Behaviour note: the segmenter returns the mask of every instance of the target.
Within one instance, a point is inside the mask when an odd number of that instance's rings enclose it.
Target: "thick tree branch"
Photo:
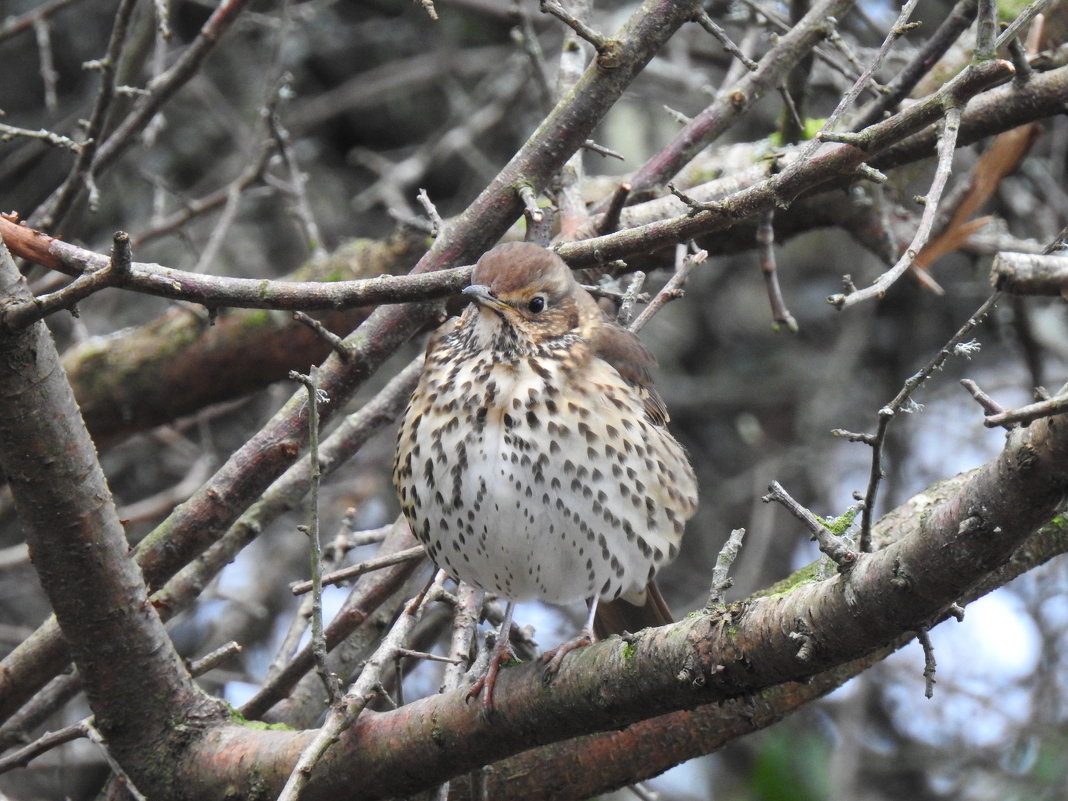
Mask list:
[[[583,733],[616,728],[650,716],[743,696],[786,682],[797,681],[897,644],[899,637],[939,619],[950,605],[970,594],[1011,558],[1016,548],[1059,509],[1068,490],[1068,424],[1064,417],[1043,419],[1011,433],[1003,454],[958,482],[939,485],[888,516],[885,523],[903,536],[882,550],[861,557],[851,572],[756,598],[661,629],[652,629],[627,642],[615,638],[569,654],[558,677],[547,687],[534,663],[503,670],[497,690],[507,701],[489,721],[464,700],[464,691],[423,699],[393,712],[361,717],[326,755],[308,787],[308,799],[331,797],[358,779],[362,799],[413,792],[490,760]],[[216,769],[217,785],[243,787],[251,764],[262,765],[266,782],[285,780],[278,762],[291,759],[310,734],[275,736],[224,726],[197,746]],[[812,650],[807,660],[796,659],[797,647],[790,634],[804,630]],[[399,761],[421,765],[418,776],[407,772]],[[886,536],[881,524],[875,538]]]
[[[137,564],[130,558],[126,538],[107,484],[47,328],[39,321],[20,333],[0,335],[0,431],[0,470],[7,477],[38,574],[49,597],[79,670],[100,731],[108,740],[114,756],[126,766],[141,788],[152,789],[170,772],[143,750],[145,742],[155,742],[175,754],[179,748],[170,719],[175,710],[184,710],[189,722],[219,709],[218,703],[201,694],[191,679],[148,598]],[[30,293],[6,249],[0,246],[0,298],[18,303]],[[136,665],[136,670],[115,670],[118,664]]]

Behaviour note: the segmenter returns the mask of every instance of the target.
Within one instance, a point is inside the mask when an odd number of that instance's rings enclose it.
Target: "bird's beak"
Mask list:
[[[470,296],[479,304],[500,311],[511,310],[511,307],[497,298],[490,290],[489,286],[478,284],[472,284],[463,289],[462,292]]]

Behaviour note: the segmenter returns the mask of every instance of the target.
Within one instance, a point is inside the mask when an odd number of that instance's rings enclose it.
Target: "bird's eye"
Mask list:
[[[527,307],[530,312],[537,314],[544,310],[545,306],[545,299],[541,296],[535,296],[528,302]]]

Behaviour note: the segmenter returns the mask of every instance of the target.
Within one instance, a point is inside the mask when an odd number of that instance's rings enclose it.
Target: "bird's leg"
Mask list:
[[[484,711],[488,716],[494,712],[494,694],[495,686],[500,667],[513,658],[510,643],[510,633],[515,603],[508,601],[506,605],[504,614],[486,670],[469,689],[467,695],[468,699],[478,696],[481,691],[483,694],[482,703]]]
[[[577,636],[543,653],[540,658],[542,662],[546,662],[545,673],[550,677],[556,674],[565,655],[578,648],[591,644],[594,640],[593,627],[599,600],[596,595],[588,601],[588,615],[584,626]]]

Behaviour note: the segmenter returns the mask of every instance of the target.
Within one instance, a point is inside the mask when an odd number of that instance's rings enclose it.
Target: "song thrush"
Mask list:
[[[657,569],[676,556],[685,524],[696,508],[696,479],[684,451],[666,429],[667,412],[648,375],[656,360],[635,335],[608,320],[557,254],[529,243],[506,243],[494,248],[481,257],[464,292],[474,300],[459,317],[447,321],[430,337],[423,373],[400,426],[393,476],[403,512],[434,563],[458,579],[499,594],[509,603],[488,674],[471,691],[485,689],[484,704],[490,710],[496,671],[505,656],[514,602],[538,599],[558,604],[587,599],[591,612],[581,635],[556,649],[548,668],[555,672],[564,653],[589,642],[598,599],[624,598],[652,609],[651,622],[671,622],[653,584],[652,599],[643,597]]]

